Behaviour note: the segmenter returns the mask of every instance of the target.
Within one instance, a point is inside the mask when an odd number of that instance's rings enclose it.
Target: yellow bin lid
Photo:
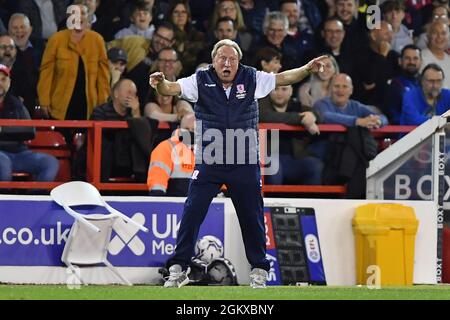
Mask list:
[[[416,234],[419,221],[417,219],[413,208],[405,205],[390,203],[373,203],[360,206],[356,208],[356,212],[353,218],[352,223],[354,230],[364,233],[377,233],[394,229],[401,229],[408,233]]]

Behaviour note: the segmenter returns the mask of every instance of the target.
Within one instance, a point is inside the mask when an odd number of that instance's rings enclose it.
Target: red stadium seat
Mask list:
[[[68,146],[64,137],[60,132],[48,130],[49,131],[36,131],[36,135],[34,139],[26,142],[26,143],[30,149],[36,152],[40,152],[49,154],[54,156],[58,159],[60,167],[56,180],[64,182],[71,180],[71,152]]]

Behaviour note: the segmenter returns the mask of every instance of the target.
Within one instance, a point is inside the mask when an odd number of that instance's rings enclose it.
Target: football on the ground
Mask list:
[[[211,235],[207,235],[198,240],[196,244],[195,250],[196,258],[208,263],[214,259],[222,257],[224,250],[221,240],[216,237]]]

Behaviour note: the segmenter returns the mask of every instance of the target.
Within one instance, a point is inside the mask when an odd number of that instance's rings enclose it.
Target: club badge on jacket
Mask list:
[[[246,93],[245,88],[243,84],[238,84],[237,87],[236,98],[239,99],[244,99],[246,97]]]

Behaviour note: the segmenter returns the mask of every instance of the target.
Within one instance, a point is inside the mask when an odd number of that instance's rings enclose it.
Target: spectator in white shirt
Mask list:
[[[434,21],[430,26],[428,33],[429,43],[427,48],[422,51],[423,65],[422,63],[423,68],[427,65],[431,63],[435,63],[441,67],[445,71],[450,70],[450,55],[446,51],[449,45],[449,27],[444,23],[440,21]],[[445,77],[443,87],[449,89],[450,89],[450,77]]]
[[[448,25],[450,25],[449,12],[447,7],[443,6],[438,6],[433,9],[432,15],[431,22],[436,21],[440,21]],[[428,44],[428,34],[427,30],[429,29],[430,24],[427,24],[424,29],[425,29],[425,32],[421,33],[419,37],[416,44],[420,49],[424,49],[427,48]],[[450,49],[450,45],[449,43],[449,47]]]

